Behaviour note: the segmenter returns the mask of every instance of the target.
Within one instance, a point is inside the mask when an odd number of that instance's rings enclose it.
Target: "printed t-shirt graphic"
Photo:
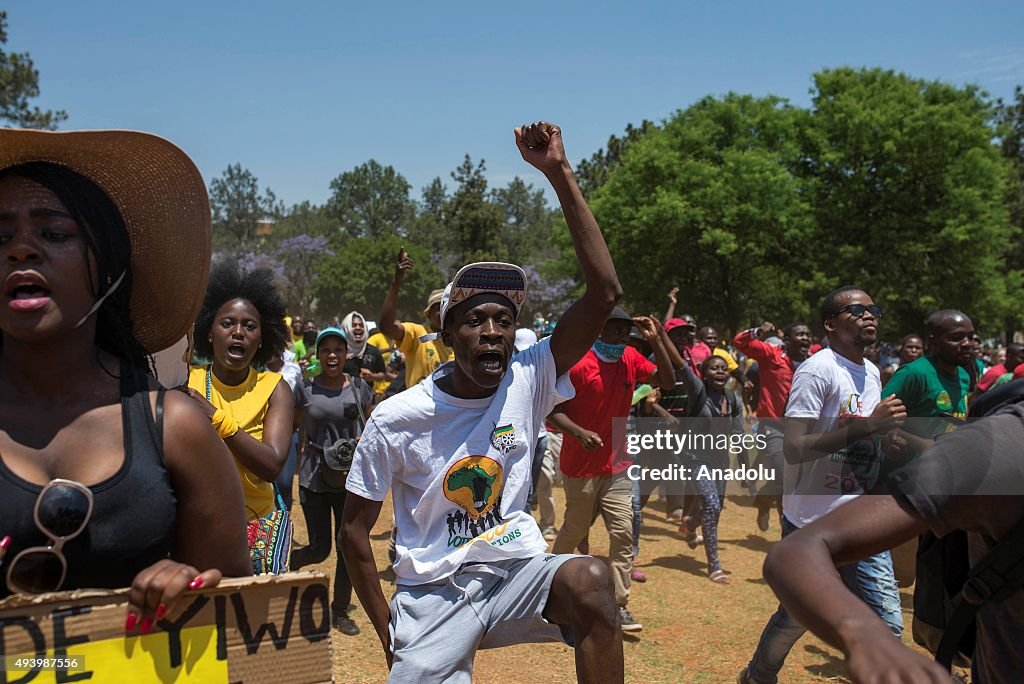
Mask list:
[[[870,361],[865,359],[864,364],[857,364],[829,349],[824,349],[802,363],[795,372],[785,416],[789,419],[798,418],[816,419],[810,431],[816,434],[829,432],[854,420],[869,416],[881,400],[880,370]],[[795,525],[802,527],[857,496],[875,484],[879,467],[879,450],[874,436],[867,436],[828,455],[822,455],[812,461],[796,464],[784,463],[785,493],[783,497],[783,514]]]
[[[452,364],[443,365],[429,379],[381,403],[372,414],[357,448],[346,489],[366,499],[382,501],[391,488],[398,530],[395,569],[398,584],[413,585],[439,580],[455,572],[463,563],[533,557],[548,548],[531,514],[524,512],[531,482],[531,467],[539,428],[554,405],[574,396],[568,373],[556,379],[549,338],[514,356],[494,395],[481,399],[462,399],[440,391],[435,380],[452,371]]]

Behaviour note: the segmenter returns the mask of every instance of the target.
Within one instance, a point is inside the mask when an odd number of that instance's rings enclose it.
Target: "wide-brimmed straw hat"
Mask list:
[[[131,131],[80,131],[58,132],[0,128],[0,170],[27,162],[49,162],[67,167],[90,179],[111,198],[123,218],[131,243],[132,290],[131,305],[134,335],[150,354],[168,348],[186,335],[200,310],[208,280],[211,260],[211,216],[208,196],[203,178],[189,156],[170,142],[153,134]]]

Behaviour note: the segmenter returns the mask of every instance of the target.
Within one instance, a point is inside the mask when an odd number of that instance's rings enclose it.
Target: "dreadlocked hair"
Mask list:
[[[259,314],[262,337],[262,342],[251,362],[252,367],[261,368],[273,357],[282,353],[286,347],[286,341],[291,335],[285,323],[286,304],[274,285],[272,270],[264,268],[244,270],[237,259],[228,259],[213,266],[202,307],[195,324],[194,335],[194,348],[197,356],[207,359],[213,359],[212,345],[209,340],[216,312],[227,302],[238,299],[244,300],[252,304]]]
[[[98,348],[119,358],[155,377],[155,372],[152,358],[134,334],[131,307],[132,277],[130,240],[122,215],[110,197],[90,179],[64,166],[47,162],[28,162],[0,170],[0,178],[19,177],[37,183],[56,195],[82,232],[85,258],[92,261],[95,268],[89,268],[89,292],[98,300],[123,273],[122,283],[103,303],[97,313],[95,344]]]

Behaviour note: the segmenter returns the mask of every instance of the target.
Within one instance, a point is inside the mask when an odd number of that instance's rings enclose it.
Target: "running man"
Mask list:
[[[604,563],[592,557],[548,554],[540,529],[526,508],[534,449],[541,424],[554,405],[574,396],[567,372],[590,349],[622,292],[605,241],[579,190],[563,148],[560,128],[542,121],[515,130],[516,143],[525,161],[544,173],[559,198],[586,284],[586,293],[564,313],[552,336],[514,355],[515,324],[527,293],[524,271],[510,264],[482,263],[465,265],[446,289],[440,305],[440,333],[455,357],[418,385],[378,405],[359,444],[348,480],[342,544],[354,588],[378,635],[395,682],[471,682],[475,650],[520,643],[558,641],[574,645],[577,674],[582,682],[623,682],[622,639],[610,577]],[[390,488],[397,518],[396,591],[389,606],[383,593],[368,537]]]

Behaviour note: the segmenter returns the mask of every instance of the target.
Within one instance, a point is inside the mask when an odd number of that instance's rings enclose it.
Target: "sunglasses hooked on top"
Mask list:
[[[852,317],[857,318],[863,317],[865,313],[869,313],[875,318],[880,320],[883,316],[883,310],[882,306],[875,304],[868,305],[856,304],[851,304],[841,308],[835,313],[838,315],[844,312],[849,312]]]
[[[57,591],[62,587],[67,576],[67,561],[62,550],[65,543],[81,534],[86,528],[93,510],[93,494],[85,485],[71,480],[53,479],[42,489],[36,501],[33,514],[36,527],[50,539],[48,546],[37,546],[24,549],[15,556],[8,566],[6,580],[7,588],[13,593],[37,594]]]

